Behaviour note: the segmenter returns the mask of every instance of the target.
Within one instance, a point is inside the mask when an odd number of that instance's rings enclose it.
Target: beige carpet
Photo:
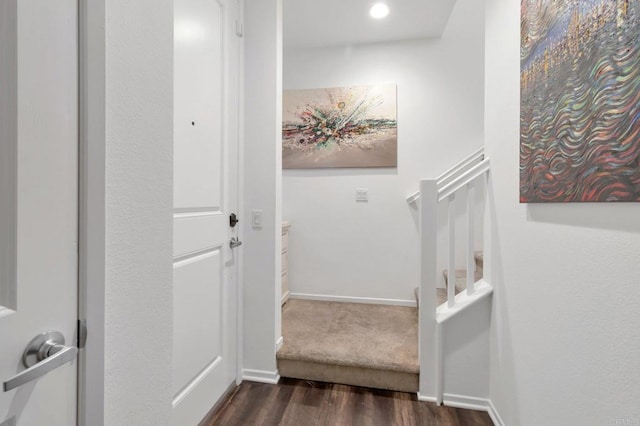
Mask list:
[[[292,299],[283,306],[282,327],[284,343],[277,355],[279,371],[281,376],[411,392],[417,392],[419,367],[418,359],[417,312],[416,308],[376,305],[312,301]]]

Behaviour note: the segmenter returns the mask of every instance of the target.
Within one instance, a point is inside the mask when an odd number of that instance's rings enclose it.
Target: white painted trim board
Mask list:
[[[490,399],[471,397],[462,395],[450,394],[445,393],[443,401],[444,405],[457,408],[482,411],[487,412],[495,426],[505,426],[504,422]]]
[[[482,411],[487,412],[495,426],[505,426],[504,422],[490,399],[486,399],[446,393],[445,392],[443,400],[443,405],[458,408]],[[426,402],[437,403],[436,397],[421,395],[418,391],[417,396],[418,401]]]
[[[281,297],[281,305],[284,305],[287,301],[289,298],[291,294],[290,291],[286,291]]]
[[[448,307],[446,303],[444,303],[436,308],[436,317],[438,323],[443,323],[454,316],[463,311],[468,307],[473,305],[493,294],[493,287],[483,279],[482,279],[475,283],[475,291],[472,295],[468,295],[466,291],[461,292],[455,296],[455,303],[453,307]]]
[[[482,411],[488,412],[489,408],[489,400],[484,398],[471,397],[462,395],[444,393],[443,398],[443,404],[447,406],[464,409]]]
[[[438,404],[437,403],[437,398],[430,396],[421,395],[419,391],[417,394],[417,399],[422,402],[429,402]]]
[[[268,371],[261,370],[243,369],[242,372],[243,376],[243,380],[269,384],[279,384],[280,376],[277,370],[272,372]]]
[[[491,400],[489,400],[489,406],[487,411],[493,422],[495,426],[504,426],[506,425],[496,408]]]
[[[105,3],[82,0],[78,4],[78,35],[79,117],[80,134],[79,139],[79,243],[79,318],[87,321],[90,336],[85,347],[78,353],[78,425],[104,426],[105,408],[105,317],[106,295],[105,291],[106,215],[106,73],[105,28],[106,18]]]

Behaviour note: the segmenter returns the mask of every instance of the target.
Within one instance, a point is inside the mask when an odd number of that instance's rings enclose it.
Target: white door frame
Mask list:
[[[245,73],[244,66],[244,0],[236,0],[237,13],[236,34],[240,38],[239,42],[238,63],[238,71],[240,75],[238,82],[238,160],[237,164],[238,182],[238,214],[242,215],[245,210],[244,193],[244,168],[245,162],[244,149],[245,145],[244,132],[244,119],[245,103],[244,80]],[[241,385],[243,374],[243,314],[244,264],[244,250],[239,250],[236,275],[237,279],[236,312],[236,331],[237,335],[236,342],[236,384]],[[239,226],[238,232],[240,240],[245,241],[244,226]]]
[[[86,321],[89,332],[86,346],[80,350],[78,360],[78,425],[104,425],[105,323],[105,254],[106,204],[105,199],[106,155],[105,112],[106,98],[105,1],[78,0],[79,102],[79,263],[79,318]]]
[[[104,426],[105,380],[105,283],[106,203],[106,121],[105,110],[106,100],[105,1],[78,0],[79,106],[79,261],[78,269],[79,303],[78,311],[80,319],[86,321],[88,336],[86,346],[79,351],[78,364],[78,425]],[[244,210],[244,50],[241,40],[240,65],[239,157],[238,172],[240,177],[238,188],[239,213]],[[243,345],[242,332],[243,257],[240,251],[237,269],[237,363],[236,384],[241,383],[243,360],[242,349]],[[238,0],[240,23],[243,18],[243,0]],[[243,236],[241,227],[238,234],[241,240]],[[169,363],[167,369],[172,369]]]

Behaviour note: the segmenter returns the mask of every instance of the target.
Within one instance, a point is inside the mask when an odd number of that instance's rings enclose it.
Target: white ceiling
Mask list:
[[[456,0],[284,0],[284,48],[333,46],[441,36]],[[385,2],[390,7],[390,13],[385,19],[375,20],[369,16],[369,8],[379,1]]]

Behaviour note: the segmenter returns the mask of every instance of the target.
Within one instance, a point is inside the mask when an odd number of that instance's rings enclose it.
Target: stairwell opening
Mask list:
[[[483,122],[483,25],[472,0],[442,1],[439,22],[434,22],[434,5],[419,1],[409,2],[406,10],[391,9],[388,21],[374,22],[368,16],[341,1],[317,2],[294,0],[284,0],[283,90],[297,90],[391,84],[397,87],[397,164],[393,167],[300,168],[283,170],[283,282],[282,339],[276,352],[280,376],[339,383],[416,393],[419,389],[418,312],[414,288],[420,284],[420,259],[419,216],[415,207],[405,202],[406,195],[415,190],[420,178],[436,175],[482,144]],[[341,146],[332,155],[346,152],[349,147]],[[338,109],[342,100],[334,99]],[[444,288],[444,276],[438,284]]]

